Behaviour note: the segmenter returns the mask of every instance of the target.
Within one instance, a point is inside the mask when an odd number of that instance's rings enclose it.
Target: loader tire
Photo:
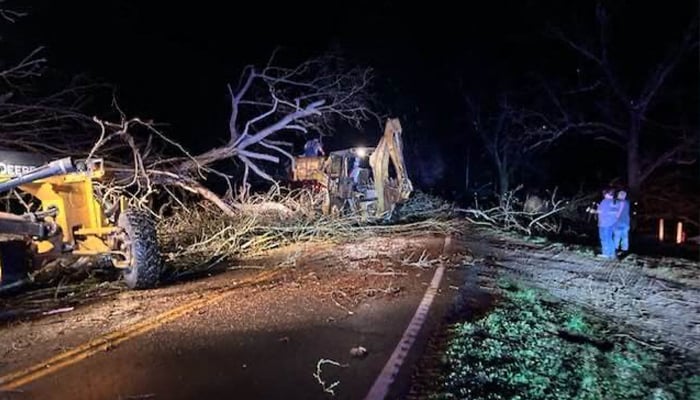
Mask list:
[[[119,215],[118,226],[125,230],[129,243],[129,249],[131,256],[131,264],[123,270],[123,277],[128,287],[132,289],[146,289],[155,287],[159,280],[162,269],[162,261],[157,240],[157,234],[154,222],[147,213],[137,210],[127,210]]]

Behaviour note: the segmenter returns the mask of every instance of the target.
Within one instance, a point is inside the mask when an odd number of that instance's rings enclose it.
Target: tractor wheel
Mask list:
[[[129,264],[123,271],[123,277],[128,287],[132,289],[146,289],[155,287],[160,277],[162,266],[162,262],[157,239],[155,224],[148,214],[142,211],[134,210],[127,210],[119,216],[118,226],[123,229],[125,235],[124,244],[125,250]]]

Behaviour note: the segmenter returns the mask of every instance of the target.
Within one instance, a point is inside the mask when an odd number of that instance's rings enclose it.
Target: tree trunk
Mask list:
[[[504,166],[499,166],[498,170],[499,178],[499,193],[501,197],[504,196],[509,189],[509,176],[507,168],[503,167]]]
[[[468,151],[467,154],[466,164],[465,171],[465,191],[469,191],[470,177],[470,151]]]
[[[630,195],[634,196],[638,195],[641,184],[641,172],[639,147],[641,124],[641,116],[638,114],[633,112],[631,116],[631,120],[627,146],[627,175],[628,187]]]
[[[632,115],[627,145],[627,165],[628,187],[628,198],[632,202],[638,201],[640,193],[641,179],[641,170],[639,148],[641,124],[641,116],[633,111]],[[632,232],[636,231],[637,225],[636,218],[632,218],[630,228]]]

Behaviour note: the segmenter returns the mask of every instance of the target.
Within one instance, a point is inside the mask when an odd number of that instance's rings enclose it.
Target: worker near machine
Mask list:
[[[360,162],[360,158],[358,157],[354,157],[353,166],[351,170],[350,177],[356,186],[359,182],[359,176],[361,171]]]
[[[613,228],[613,241],[615,250],[620,250],[623,254],[629,251],[630,211],[630,202],[626,199],[627,195],[626,191],[621,190],[617,193],[616,206],[617,208],[616,221]]]
[[[311,157],[316,157],[321,155],[325,155],[320,139],[316,138],[311,140],[307,141],[304,147],[304,156]]]
[[[597,214],[599,234],[599,237],[601,245],[601,252],[600,257],[611,259],[615,257],[615,248],[613,238],[613,229],[617,220],[618,212],[616,205],[613,200],[614,191],[611,189],[602,190],[604,199],[600,202],[596,208],[588,208],[587,211],[594,214]]]

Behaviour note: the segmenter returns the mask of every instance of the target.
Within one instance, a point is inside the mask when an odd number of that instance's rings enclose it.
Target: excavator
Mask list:
[[[127,207],[124,197],[108,203],[97,194],[94,186],[105,174],[102,159],[74,160],[70,157],[51,160],[37,154],[0,150],[0,195],[15,190],[39,201],[42,209],[35,211],[14,207],[0,213],[0,288],[16,285],[26,279],[28,272],[45,262],[67,254],[79,256],[98,256],[110,262],[112,266],[121,269],[125,284],[132,289],[154,288],[160,276],[162,262],[154,223],[147,213]]]
[[[396,208],[408,200],[413,190],[413,185],[408,176],[403,154],[402,127],[399,120],[395,118],[389,118],[386,122],[383,135],[375,147],[354,147],[331,152],[325,156],[296,156],[291,176],[291,181],[320,189],[326,195],[322,212],[327,215],[355,213],[370,219],[390,219],[396,216]]]

